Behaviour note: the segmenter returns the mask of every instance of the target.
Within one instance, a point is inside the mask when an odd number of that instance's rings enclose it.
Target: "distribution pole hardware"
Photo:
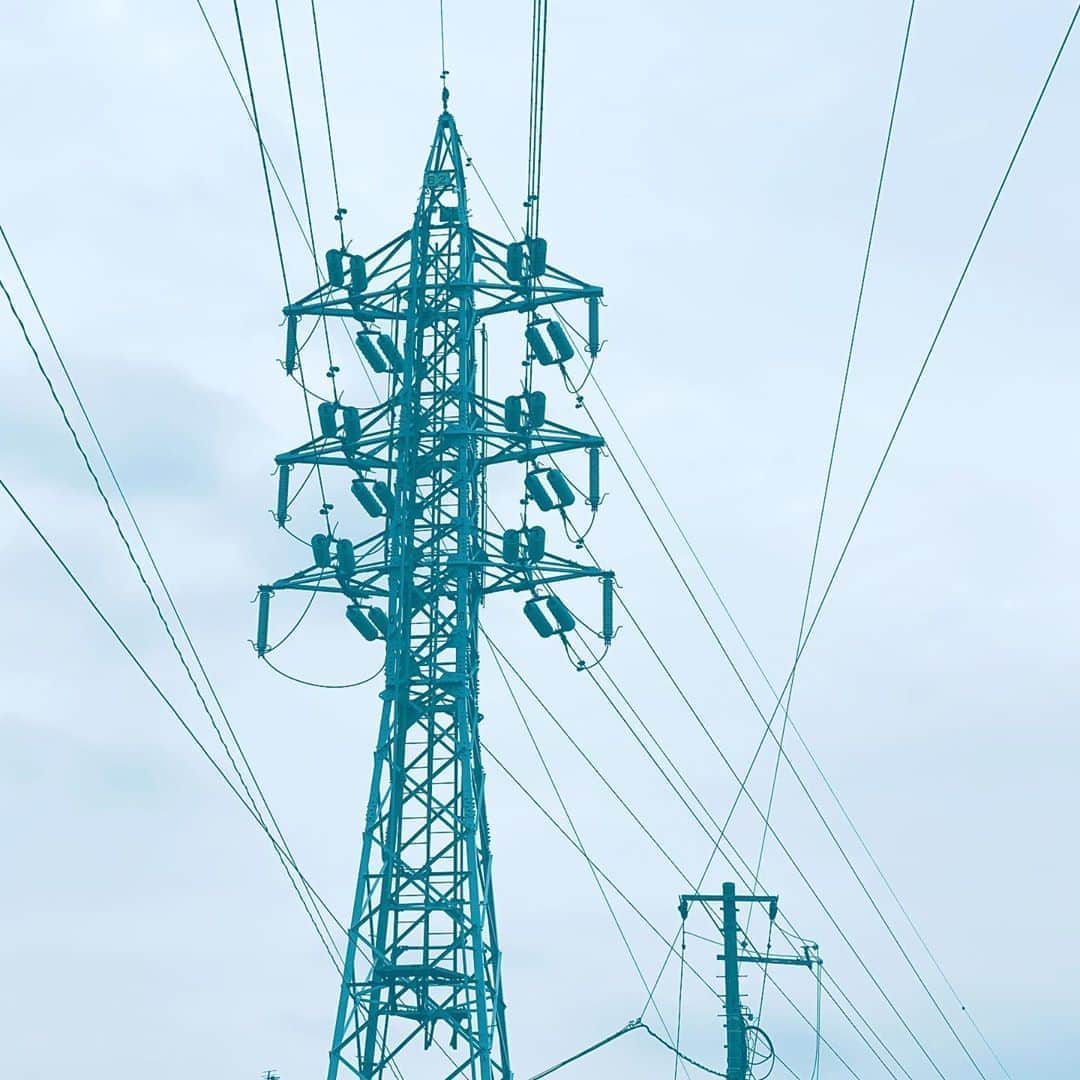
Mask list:
[[[310,566],[260,588],[257,652],[266,655],[271,595],[288,590],[341,595],[347,620],[368,642],[385,642],[385,679],[372,778],[329,1062],[328,1080],[344,1076],[508,1080],[512,1078],[491,870],[492,857],[478,725],[479,614],[483,597],[504,591],[524,596],[523,613],[542,638],[563,638],[579,626],[571,607],[553,588],[586,578],[600,584],[600,637],[606,648],[612,637],[612,573],[550,553],[540,516],[563,523],[577,492],[594,513],[600,502],[598,470],[603,440],[548,419],[546,396],[533,385],[536,369],[566,363],[575,350],[554,305],[584,303],[588,326],[585,349],[593,359],[599,350],[598,309],[603,291],[549,265],[545,240],[531,235],[506,245],[472,228],[467,202],[462,147],[444,96],[411,229],[364,256],[337,249],[327,253],[327,282],[286,308],[285,371],[293,373],[302,345],[301,321],[342,318],[355,324],[356,357],[386,379],[386,398],[372,407],[354,407],[335,397],[318,405],[315,437],[276,458],[279,471],[277,521],[284,526],[290,511],[290,475],[294,469],[343,470],[354,498],[353,512],[371,534],[346,536],[323,505],[324,526],[311,540]],[[508,364],[515,392],[500,400],[487,396],[487,318],[514,312],[526,320],[521,355]],[[488,529],[487,469],[514,462],[524,473],[512,528]],[[556,463],[573,451],[585,457],[583,489]]]
[[[722,934],[724,953],[716,958],[724,964],[724,992],[726,1039],[726,1063],[725,1080],[751,1080],[755,1068],[771,1071],[774,1055],[771,1041],[763,1030],[752,1023],[754,1019],[741,1002],[739,986],[739,964],[750,963],[764,965],[797,965],[813,970],[819,962],[814,944],[805,944],[802,955],[774,956],[770,954],[740,952],[737,904],[759,903],[767,904],[770,926],[778,915],[778,897],[770,895],[737,895],[734,883],[723,883],[721,894],[687,894],[680,896],[679,909],[684,925],[692,903],[720,903],[722,907]]]

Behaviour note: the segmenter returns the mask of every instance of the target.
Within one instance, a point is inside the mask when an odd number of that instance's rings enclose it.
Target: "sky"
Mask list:
[[[986,1076],[1073,1078],[1080,1068],[1080,939],[1068,905],[1080,883],[1075,858],[1080,511],[1071,495],[1080,463],[1075,105],[1080,88],[1080,39],[1067,47],[800,663],[790,713],[800,735],[779,778],[761,881],[860,1012],[895,1076],[979,1076],[937,1010],[939,1006]],[[584,399],[715,631],[708,629],[611,459],[591,545],[719,747],[741,772],[760,737],[770,691],[600,396],[602,389],[769,679],[779,686],[791,665],[908,3],[739,4],[576,1],[551,3],[542,217],[552,263],[605,287],[604,349]],[[282,286],[255,139],[194,0],[9,4],[0,51],[4,144],[0,216],[224,705],[305,873],[342,916],[352,899],[377,715],[377,682],[351,691],[315,690],[284,681],[253,657],[255,586],[305,566],[303,550],[273,526],[273,455],[305,440],[302,400],[280,370]],[[19,1079],[254,1078],[272,1067],[288,1080],[323,1074],[338,986],[269,844],[8,503],[0,508],[2,575],[0,754],[2,1073]],[[834,564],[1074,9],[1064,0],[917,2],[825,521],[816,598]],[[645,1003],[641,981],[582,859],[494,766],[488,793],[513,1064],[522,1079],[622,1027]],[[706,863],[715,840],[691,818],[592,682],[527,626],[515,601],[494,598],[483,624],[583,749],[580,755],[526,693],[521,704],[591,856],[664,936],[676,931],[678,896]],[[373,6],[321,0],[318,7],[347,240],[362,252],[408,227],[439,105],[439,19],[433,0]],[[213,738],[7,308],[0,311],[3,371],[1,474],[201,738]],[[526,186],[529,26],[528,5],[445,3],[450,100],[475,166],[515,228]],[[730,809],[737,784],[632,625],[623,625],[604,668],[716,818]],[[333,199],[308,4],[282,2],[318,245],[334,243]],[[264,137],[293,196],[300,185],[272,5],[241,3]],[[282,669],[315,682],[349,682],[374,673],[381,659],[325,603],[276,656]],[[486,742],[556,818],[560,812],[539,760],[488,655],[481,680]],[[680,1040],[691,1057],[719,1068],[724,1050],[714,944],[691,937]],[[560,1074],[648,1080],[674,1067],[669,1051],[635,1031]],[[814,1034],[770,988],[761,1020],[793,1075],[810,1077]],[[821,1030],[851,1068],[824,1052],[822,1077],[890,1075],[827,999]],[[613,907],[647,980],[667,948],[623,900]],[[279,203],[284,258],[294,293],[313,284],[311,258]],[[521,325],[492,331],[493,384],[515,379]],[[744,798],[727,833],[747,860],[757,858],[762,824]],[[5,251],[0,271],[50,372],[56,367]],[[204,0],[230,61],[240,58],[231,3]],[[792,967],[776,980],[803,1013],[814,1014],[814,979]],[[677,965],[662,979],[650,1025],[677,1024]],[[549,415],[585,429],[589,419],[550,376]],[[499,217],[470,171],[473,224],[501,236]],[[372,393],[342,349],[344,394],[365,405]],[[655,845],[602,786],[589,762],[633,805]],[[767,802],[773,757],[766,753],[748,788]],[[703,881],[716,891],[732,872],[717,861]],[[808,746],[843,804],[847,820],[807,755]],[[573,599],[583,613],[599,599],[583,585]],[[434,1061],[409,1080],[442,1077]],[[758,975],[743,984],[756,1012]]]

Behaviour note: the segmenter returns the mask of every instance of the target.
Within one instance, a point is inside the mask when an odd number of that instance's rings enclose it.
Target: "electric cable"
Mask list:
[[[801,644],[809,607],[838,444],[839,434],[844,410],[879,213],[915,11],[915,0],[911,0],[907,18],[878,177],[844,366],[839,398],[819,510],[797,637],[796,654]],[[766,808],[766,821],[771,820],[784,744],[790,720],[790,709],[795,683],[794,676],[789,683]],[[757,888],[767,840],[767,830],[763,829],[755,871],[753,891]]]
[[[684,977],[686,962],[686,941],[685,918],[682,929],[681,962],[679,966],[679,972],[677,1002],[677,1023],[675,1044],[672,1048],[675,1056],[675,1066],[674,1075],[677,1080],[679,1064],[683,1014]]]
[[[524,677],[516,666],[506,655],[502,650],[486,633],[486,631],[482,631],[489,647],[500,657],[510,672],[514,674],[526,691],[540,707],[576,751],[585,763],[601,782],[601,783],[623,808],[643,833],[650,841],[664,860],[670,865],[675,872],[685,883],[693,888],[699,887],[694,884],[679,865],[672,857],[667,849],[662,843],[648,828],[622,795],[618,791],[585,751],[573,737],[532,686]],[[812,1023],[783,992],[781,987],[780,992],[795,1009],[806,1024],[812,1027]],[[741,882],[745,885],[748,879],[743,877],[734,863],[731,863],[732,869],[740,879]],[[628,899],[614,884],[606,875],[602,875],[620,894],[624,900]],[[548,816],[541,806],[535,799],[531,799],[535,806]],[[721,840],[726,840],[726,836],[722,834],[716,841],[716,846],[719,847]],[[674,943],[668,941],[667,936],[661,935],[665,943],[670,946]],[[649,1006],[651,1002],[647,1001],[642,1011],[642,1015]],[[749,865],[743,859],[742,861],[747,871],[750,869]],[[657,930],[653,924],[647,923],[656,934]],[[858,1032],[857,1026],[849,1019],[854,1029]],[[490,750],[485,746],[485,753],[491,754]],[[667,779],[666,774],[661,770],[661,775]],[[833,1050],[840,1061],[844,1060]],[[738,857],[737,849],[732,848],[736,855]],[[890,1075],[895,1075],[885,1066]],[[615,708],[609,697],[608,702]],[[712,838],[710,833],[705,829],[707,835]],[[876,1053],[872,1047],[870,1047],[872,1053]],[[714,918],[710,911],[709,913],[710,918]],[[781,843],[781,847],[786,851],[787,850]],[[655,993],[655,984],[652,993]],[[666,780],[670,785],[670,779]],[[565,834],[565,830],[559,830]],[[890,1000],[886,995],[886,1001]],[[727,841],[730,847],[730,841]],[[658,983],[659,975],[656,981]],[[866,969],[868,973],[870,969]],[[714,995],[717,992],[713,991]],[[706,828],[702,825],[703,829]],[[830,1045],[831,1050],[833,1049]]]
[[[106,451],[6,232],[0,224],[0,235],[48,340],[65,380],[101,458],[184,640],[187,645],[254,789],[284,848],[291,858],[289,846],[220,699],[198,651]],[[147,577],[61,399],[5,284],[0,279],[0,286],[43,380],[131,563],[134,568],[176,655],[236,775],[257,813],[262,813],[207,701]],[[333,937],[323,922],[327,937]],[[282,863],[288,876],[290,869]]]
[[[584,852],[586,848],[559,786],[554,777],[518,698],[513,689],[499,656],[492,647],[491,642],[487,640],[488,647],[503,683],[526,732],[579,849]],[[598,873],[590,859],[587,864],[603,901],[642,985],[647,990],[649,985],[644,972]],[[654,1011],[667,1032],[668,1026],[654,1001]]]
[[[290,864],[297,877],[333,919],[332,912],[300,870],[291,855],[272,833],[256,808],[236,785],[124,638],[6,482],[0,477],[0,487],[49,553],[165,706],[196,745],[200,752],[243,807],[265,834],[281,860]],[[311,913],[293,877],[289,874],[289,879],[326,952],[340,974],[339,961],[334,951],[324,938],[318,923]]]
[[[781,692],[781,699],[786,688],[791,684],[807,642],[816,624],[848,551],[924,376],[995,211],[1037,115],[1080,14],[1080,5],[1076,6],[1018,140],[978,231],[894,426],[827,582]],[[978,1074],[984,1076],[980,1067],[928,988],[923,984],[935,1007]]]
[[[274,665],[267,657],[263,656],[261,660],[278,675],[292,682],[308,687],[327,690],[339,690],[356,688],[370,683],[384,672],[385,664],[381,665],[373,674],[363,679],[354,682],[334,684],[307,680],[290,674]]]
[[[256,133],[261,166],[287,307],[291,302],[291,298],[275,204],[269,176],[266,146],[262,135],[245,38],[238,0],[233,0],[233,7],[250,105],[249,117]],[[303,398],[309,433],[313,442],[315,438],[315,429],[309,401],[306,392]],[[316,467],[316,475],[323,506],[328,506],[322,478],[321,469]],[[296,358],[297,368],[302,387],[306,390],[302,359],[298,350]],[[312,234],[311,241],[311,252],[315,259],[314,239]],[[307,215],[310,222],[310,207]]]
[[[536,238],[539,234],[540,200],[540,186],[542,166],[543,131],[546,72],[548,5],[547,0],[532,0],[532,47],[530,71],[531,77],[529,109],[529,150],[525,234],[527,238]]]
[[[638,503],[639,507],[645,515],[648,520],[652,525],[651,519],[648,514],[645,508],[640,499],[637,495],[636,490],[633,486],[625,472],[622,468],[618,461],[616,459],[616,465],[624,479]],[[733,617],[730,612],[727,608],[719,594],[714,584],[710,581],[712,585],[713,590],[716,594],[721,604],[729,618],[732,622],[735,627],[738,634],[744,645],[747,649],[753,655],[749,645],[742,633],[735,622]],[[610,412],[611,412],[623,433],[628,442],[631,446],[634,451],[635,455],[638,459],[639,463],[645,469],[644,463],[637,454],[636,450],[633,446],[628,434],[626,432],[614,411],[612,407],[605,397],[604,399],[606,404],[607,404]],[[755,755],[751,763],[750,767],[747,771],[747,775],[743,779],[740,784],[739,793],[741,795],[749,778],[749,774],[752,770],[753,766],[757,759],[757,752]],[[494,199],[489,190],[487,190],[485,184],[485,189],[487,192],[489,198],[492,202],[501,218],[503,216],[499,207],[497,203]],[[599,430],[597,425],[595,419],[584,404],[584,402],[579,402],[585,408],[588,415],[595,429]],[[741,680],[741,676],[738,671],[737,667],[734,664],[730,657],[728,657],[728,662],[732,667],[736,674]],[[749,691],[749,687],[743,682],[744,689],[752,702],[754,701],[752,693]],[[665,546],[665,550],[667,550],[662,537],[660,535],[653,525],[653,530],[656,534],[659,541]],[[766,679],[768,681],[763,670],[761,666],[757,661],[756,657],[754,657],[754,661],[757,665],[758,669],[761,673]],[[762,740],[759,744],[758,750],[759,752],[765,740],[768,736],[769,732],[767,730],[765,735],[763,735]],[[679,572],[681,577],[681,572],[668,551],[668,556],[672,561],[673,564],[678,574]],[[692,590],[690,590],[688,585],[684,578],[683,580],[688,592],[690,592],[692,598],[697,604],[696,598],[693,597]],[[669,515],[675,520],[671,510],[669,506],[668,507],[665,500],[665,506],[667,507]],[[700,605],[698,605],[702,615],[705,619],[708,625],[708,619],[704,612],[700,607]],[[654,487],[661,496],[662,500],[663,498],[662,493],[659,492],[659,489],[655,483],[655,481],[652,481]],[[680,533],[682,534],[685,541],[689,546],[689,541],[682,532],[680,527]],[[718,643],[723,651],[725,651],[725,655],[727,655],[721,642],[718,639]],[[821,772],[820,765],[818,765],[815,758],[815,765],[818,769],[819,772]],[[831,790],[833,791],[834,798],[839,798],[836,794],[834,788],[833,790],[829,784]],[[800,734],[799,738],[805,747],[805,742]],[[580,338],[580,332],[576,332],[576,328],[571,327],[571,329],[575,331]],[[588,550],[587,546],[583,542],[581,546]],[[807,790],[807,794],[813,803],[813,799]],[[603,397],[603,393],[598,385],[598,389]],[[561,317],[559,321],[566,322]],[[648,474],[651,481],[652,479],[651,474]],[[775,741],[776,737],[775,734],[772,736]],[[789,765],[794,769],[789,760]],[[702,565],[701,569],[704,571],[704,567]],[[889,1055],[894,1057],[894,1061],[896,1060],[894,1055]],[[823,774],[823,779],[826,779],[827,784],[827,780]],[[676,521],[676,525],[678,528],[678,522]],[[734,806],[731,811],[734,812]],[[902,1070],[906,1072],[901,1065]],[[614,454],[610,455],[614,458]],[[807,747],[808,753],[810,749]],[[700,560],[698,560],[700,567]],[[505,223],[505,217],[504,219],[504,225]],[[762,720],[764,717],[762,714]],[[804,790],[806,790],[805,787],[804,785]],[[845,811],[845,816],[847,816],[846,813]],[[671,677],[669,673],[669,678]],[[887,1047],[884,1048],[887,1050]],[[899,1065],[899,1062],[896,1063]],[[870,1029],[871,1031],[874,1029]],[[610,454],[610,447],[609,452]],[[730,821],[730,814],[729,819]],[[508,229],[509,232],[509,226]],[[715,637],[715,631],[714,634]],[[820,810],[819,813],[820,816]]]
[[[341,205],[341,200],[336,163],[336,159],[322,52],[318,18],[315,0],[311,0],[310,6],[317,63],[327,138],[330,168],[336,207],[335,219],[339,226],[339,237],[341,248],[345,248],[343,225],[344,216],[347,211]]]

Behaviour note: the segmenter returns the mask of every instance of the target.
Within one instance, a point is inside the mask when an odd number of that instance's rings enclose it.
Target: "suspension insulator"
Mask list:
[[[561,471],[557,469],[548,470],[547,480],[556,497],[558,507],[567,507],[573,504],[575,500],[575,492]]]
[[[523,398],[519,395],[511,395],[506,398],[504,404],[504,424],[508,431],[515,432],[521,431],[523,427],[523,412],[522,408]]]
[[[383,516],[384,510],[382,503],[377,499],[362,478],[357,478],[352,481],[351,486],[352,493],[371,517],[376,518]]]
[[[285,359],[284,366],[286,374],[291,376],[296,367],[298,351],[297,340],[297,317],[293,315],[288,317],[287,326]]]
[[[379,374],[385,373],[388,369],[387,362],[374,340],[367,334],[361,332],[356,335],[356,343],[361,353],[372,369]]]
[[[520,531],[516,529],[509,529],[504,532],[502,540],[502,552],[504,561],[510,564],[514,564],[520,561]]]
[[[599,297],[593,296],[588,298],[588,350],[591,356],[595,358],[600,350],[599,325],[599,310],[600,302]]]
[[[317,409],[320,431],[324,437],[333,438],[337,437],[337,404],[333,402],[321,402]]]
[[[547,240],[538,237],[529,240],[529,277],[536,277],[545,273],[547,269]]]
[[[601,503],[600,482],[600,447],[590,447],[588,451],[589,463],[589,484],[588,505],[593,512],[597,511]]]
[[[576,621],[569,609],[557,596],[552,595],[547,598],[548,608],[556,623],[559,632],[563,633],[571,631],[576,627]]]
[[[318,533],[312,537],[311,544],[315,566],[328,569],[331,565],[331,537],[325,533]]]
[[[394,502],[393,493],[388,484],[381,480],[376,480],[372,485],[372,491],[384,508],[388,517],[393,508]]]
[[[561,323],[552,319],[547,325],[547,329],[555,349],[556,362],[562,363],[574,357],[574,347]]]
[[[268,626],[271,591],[268,586],[260,586],[259,589],[256,649],[257,654],[260,658],[264,656],[268,650]]]
[[[554,510],[556,503],[543,483],[544,473],[534,471],[526,474],[525,483],[526,491],[542,511]]]
[[[346,609],[346,616],[355,629],[368,641],[374,641],[378,639],[379,631],[360,606],[356,604],[350,604]]]
[[[506,264],[507,276],[512,280],[521,280],[524,276],[524,245],[520,242],[509,244],[507,250]]]
[[[284,464],[279,466],[278,479],[277,500],[275,518],[279,527],[284,525],[288,519],[288,506],[290,471],[290,465]]]
[[[602,638],[605,645],[610,645],[614,635],[614,613],[613,609],[614,595],[614,576],[610,573],[604,575],[602,579]]]
[[[534,526],[527,529],[526,547],[528,560],[533,563],[538,562],[543,558],[546,550],[546,534],[544,528],[540,526]]]
[[[341,539],[336,542],[337,570],[339,578],[348,579],[352,577],[356,568],[355,548],[352,542],[347,539]]]
[[[525,336],[533,356],[541,365],[547,366],[557,363],[555,358],[541,329],[542,323],[531,323],[526,327]]]
[[[337,249],[332,249],[326,252],[325,258],[329,283],[333,287],[337,288],[344,286],[345,282],[343,259],[343,252]]]
[[[546,419],[546,395],[541,391],[534,391],[527,394],[528,414],[528,428],[533,429],[541,427]]]
[[[342,408],[343,435],[346,442],[355,443],[361,439],[363,432],[359,411],[356,407],[348,406]]]
[[[556,633],[555,627],[548,619],[538,599],[532,599],[525,604],[523,609],[526,617],[541,638],[549,638]]]
[[[367,288],[368,278],[365,259],[358,255],[349,255],[349,292],[354,295],[362,293]]]
[[[396,343],[390,335],[383,333],[377,337],[377,343],[390,366],[396,372],[404,372],[405,364],[404,359]]]
[[[371,606],[368,610],[368,615],[370,620],[376,627],[383,638],[387,638],[389,633],[389,621],[387,613],[377,606]]]

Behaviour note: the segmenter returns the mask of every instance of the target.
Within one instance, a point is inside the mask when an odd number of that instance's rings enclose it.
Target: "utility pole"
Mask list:
[[[758,903],[767,904],[770,923],[774,922],[778,913],[778,897],[771,895],[736,895],[735,883],[723,883],[721,894],[685,894],[680,897],[680,913],[685,923],[691,904],[696,902],[706,904],[719,903],[723,906],[721,928],[724,952],[716,958],[724,965],[724,994],[726,1041],[726,1063],[725,1080],[750,1080],[751,1074],[748,1033],[753,1030],[764,1046],[763,1058],[755,1064],[764,1064],[773,1056],[772,1045],[761,1028],[748,1028],[746,1009],[742,1006],[739,987],[740,963],[795,965],[812,969],[817,960],[812,954],[810,946],[804,946],[804,956],[773,956],[768,953],[740,953],[738,940],[739,932],[737,904]]]
[[[325,526],[312,537],[309,566],[260,588],[257,653],[267,655],[271,595],[290,590],[344,596],[344,616],[366,642],[384,642],[385,678],[360,860],[331,1045],[328,1080],[412,1076],[505,1080],[512,1078],[492,877],[492,850],[479,729],[478,662],[481,601],[496,592],[524,595],[524,614],[542,638],[563,638],[577,627],[575,616],[553,587],[586,578],[601,585],[603,644],[612,640],[612,573],[551,554],[537,514],[548,514],[562,526],[577,489],[594,514],[599,505],[599,459],[603,440],[548,419],[546,395],[532,385],[539,369],[561,366],[576,353],[560,319],[542,315],[555,304],[585,303],[588,326],[585,350],[593,360],[599,350],[598,311],[602,290],[547,264],[547,243],[536,235],[506,244],[473,228],[466,195],[464,154],[445,90],[411,228],[365,255],[335,249],[326,255],[327,282],[286,308],[285,371],[292,376],[302,357],[301,320],[345,319],[355,331],[355,356],[386,382],[385,397],[369,408],[350,406],[337,392],[336,365],[313,439],[275,458],[279,471],[277,522],[283,528],[290,517],[290,474],[294,468],[346,472],[353,524],[331,524],[332,498],[320,508]],[[512,373],[509,397],[488,398],[487,336],[481,321],[503,313],[524,316],[524,340],[502,371]],[[488,530],[487,469],[516,463],[523,481],[506,529]],[[572,451],[588,458],[587,492],[573,485],[554,460]]]

